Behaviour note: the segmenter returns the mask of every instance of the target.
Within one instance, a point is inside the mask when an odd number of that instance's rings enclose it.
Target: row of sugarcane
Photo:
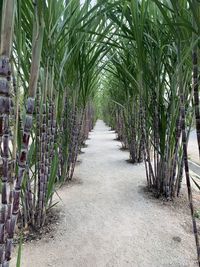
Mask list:
[[[62,117],[60,125],[57,125],[55,115],[54,104],[49,104],[48,108],[48,112],[46,112],[46,105],[42,105],[41,111],[37,110],[36,120],[37,134],[32,144],[34,147],[34,151],[30,150],[30,156],[33,162],[28,162],[25,177],[24,187],[22,191],[23,197],[25,201],[22,200],[23,205],[22,216],[22,222],[21,223],[23,227],[31,226],[35,228],[43,226],[46,218],[46,210],[50,208],[52,204],[52,198],[54,193],[55,185],[61,183],[72,180],[78,155],[82,146],[87,139],[89,134],[93,127],[89,125],[94,118],[94,113],[85,113],[86,118],[84,118],[77,112],[78,108],[74,107],[70,116],[65,110],[64,116],[69,117],[65,119]],[[35,152],[35,156],[31,154]],[[87,110],[90,108],[87,105]],[[38,102],[36,108],[38,109]]]
[[[200,266],[200,249],[193,205],[191,184],[189,170],[187,146],[190,130],[195,120],[198,148],[200,143],[199,69],[200,33],[200,1],[185,0],[181,1],[172,0],[160,1],[156,0],[150,1],[143,0],[139,1],[132,1],[116,1],[114,8],[111,2],[106,4],[108,8],[107,16],[112,20],[116,27],[116,34],[107,57],[108,63],[106,67],[105,76],[101,79],[104,85],[102,101],[103,108],[102,115],[107,123],[116,131],[123,147],[130,151],[130,160],[134,163],[144,162],[148,187],[155,192],[157,197],[162,196],[169,200],[179,196],[183,179],[185,174],[194,233],[197,247],[198,261]]]
[[[95,110],[95,97],[99,82],[99,74],[101,69],[98,65],[108,49],[103,41],[103,31],[108,27],[103,26],[104,19],[99,5],[92,9],[89,1],[81,5],[79,0],[64,1],[60,0],[29,0],[25,1],[17,0],[3,0],[0,4],[1,23],[0,76],[0,131],[1,163],[2,167],[1,178],[0,236],[0,266],[6,267],[10,264],[14,234],[17,228],[31,228],[36,229],[41,227],[45,224],[49,209],[55,205],[53,196],[58,186],[72,179],[79,153],[94,125],[96,119]]]

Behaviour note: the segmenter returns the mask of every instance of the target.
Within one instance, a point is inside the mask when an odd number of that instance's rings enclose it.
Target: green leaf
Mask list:
[[[18,249],[17,258],[17,260],[16,267],[20,267],[21,265],[22,250],[22,242],[23,238],[22,237],[22,232],[20,235],[20,241]]]

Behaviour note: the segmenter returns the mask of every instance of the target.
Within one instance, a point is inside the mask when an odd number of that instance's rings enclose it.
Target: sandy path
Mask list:
[[[77,166],[75,176],[81,181],[72,186],[63,188],[60,192],[62,203],[60,204],[62,215],[62,219],[55,234],[55,238],[51,240],[34,241],[23,248],[23,256],[22,267],[45,267],[49,266],[58,267],[121,267],[132,266],[151,267],[164,266],[183,267],[196,266],[195,263],[196,256],[193,236],[184,223],[188,215],[183,214],[158,203],[159,202],[149,199],[143,194],[141,189],[145,182],[145,173],[143,165],[134,166],[125,161],[128,157],[128,153],[119,150],[119,142],[113,140],[116,136],[99,120],[88,142],[88,147],[84,149],[85,153],[80,156],[82,163]],[[181,242],[174,241],[173,237],[181,237]]]

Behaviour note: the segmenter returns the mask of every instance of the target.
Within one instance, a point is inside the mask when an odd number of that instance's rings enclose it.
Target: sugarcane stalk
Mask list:
[[[1,205],[2,203],[0,214],[0,266],[7,266],[7,260],[11,257],[9,255],[5,246],[6,238],[6,229],[8,206],[8,192],[9,166],[9,122],[10,106],[11,102],[10,97],[10,91],[11,69],[10,61],[12,49],[13,30],[14,24],[14,16],[15,4],[14,0],[3,1],[3,8],[2,12],[3,16],[2,21],[1,36],[0,59],[0,136],[2,136],[3,149],[2,151],[3,171],[1,179],[2,179],[2,188]]]
[[[84,109],[81,111],[80,120],[77,126],[75,137],[75,143],[73,157],[72,166],[70,176],[70,181],[72,178],[74,173],[75,167],[77,160],[78,154],[80,143],[80,135],[83,121]]]
[[[185,122],[185,113],[184,96],[182,93],[180,97],[181,101],[181,115],[182,133],[182,141],[183,149],[184,163],[186,179],[188,194],[188,196],[190,208],[192,219],[193,226],[193,230],[195,238],[197,250],[198,259],[199,267],[200,265],[200,250],[198,234],[197,228],[194,211],[192,196],[192,192],[190,179],[189,172],[188,158],[187,147],[187,142]]]
[[[51,124],[51,146],[50,159],[52,163],[54,152],[55,136],[56,134],[56,120],[55,109],[55,105],[56,104],[52,103],[52,109]]]
[[[69,101],[66,91],[65,94],[64,100],[63,119],[63,127],[62,144],[63,148],[62,159],[63,163],[61,167],[61,173],[62,181],[66,181],[68,179],[67,175],[68,176],[67,172],[68,170],[68,159],[69,153],[68,155],[69,139],[70,126],[69,123]]]
[[[193,75],[193,82],[194,100],[195,117],[196,125],[196,130],[198,146],[199,154],[199,158],[200,156],[200,111],[199,92],[199,80],[198,57],[198,43],[196,42],[198,37],[198,35],[197,34],[193,32],[192,37],[194,45],[193,48],[192,53],[192,57]],[[196,0],[193,0],[194,7],[198,8],[197,9],[197,13],[198,15],[200,14],[200,10],[199,3],[198,4]],[[196,30],[197,30],[197,26],[193,17],[193,25]]]
[[[59,138],[60,136],[59,141],[60,144],[59,149],[59,159],[60,163],[59,166],[60,164],[59,168],[60,166],[59,173],[59,179],[63,178],[64,172],[64,149],[63,145],[64,139],[65,138],[64,135],[64,120],[65,106],[65,102],[66,98],[64,96],[63,101],[63,105],[64,109],[63,107],[61,118],[59,130]]]
[[[49,128],[48,121],[49,123],[48,116],[48,112],[46,113],[45,122],[45,154],[44,171],[45,169],[44,184],[43,201],[43,215],[41,219],[42,223],[43,226],[45,221],[46,215],[46,199],[47,191],[48,181],[49,179],[48,174],[50,173],[48,169],[49,167]],[[45,109],[48,110],[48,107]]]
[[[178,168],[178,171],[177,176],[176,183],[175,187],[176,185],[176,192],[177,192],[176,194],[177,198],[180,194],[181,187],[183,178],[183,174],[184,162],[184,157],[182,152],[181,156],[180,161]]]
[[[67,116],[67,134],[68,132],[67,137],[67,146],[68,144],[67,151],[67,158],[66,162],[67,160],[66,175],[66,180],[70,179],[69,178],[70,163],[71,161],[71,139],[72,123],[72,115],[73,111],[72,109],[68,109]]]
[[[73,154],[75,138],[76,125],[77,113],[77,107],[75,106],[71,114],[70,123],[70,128],[69,145],[68,159],[67,176],[69,180],[70,178],[70,172],[71,166],[73,162]]]
[[[28,163],[26,169],[25,174],[26,182],[24,195],[23,200],[24,198],[23,204],[25,207],[25,212],[23,212],[24,223],[24,227],[26,228],[30,225],[33,220],[34,219],[32,219],[34,215],[33,212],[33,200],[32,195],[31,182],[29,178],[29,165]]]
[[[38,5],[37,7],[38,2],[34,2],[35,14],[34,26],[33,39],[33,46],[31,67],[29,83],[29,96],[27,100],[25,121],[24,124],[23,131],[22,146],[21,150],[19,154],[18,167],[18,172],[14,188],[13,195],[13,204],[12,211],[11,222],[9,226],[7,242],[6,247],[7,255],[6,259],[7,263],[5,264],[9,265],[9,263],[11,252],[12,242],[14,235],[15,228],[19,211],[19,207],[21,188],[23,180],[24,173],[26,168],[28,151],[29,142],[31,130],[33,122],[33,117],[35,97],[38,79],[39,70],[43,38],[43,22],[41,18],[39,18],[38,11]]]
[[[179,87],[180,103],[181,124],[182,140],[183,154],[183,158],[185,173],[186,181],[188,196],[189,203],[192,220],[193,230],[194,235],[196,244],[197,254],[198,264],[200,267],[200,248],[197,227],[195,216],[193,203],[192,192],[190,177],[189,172],[188,156],[187,147],[187,143],[186,124],[186,120],[185,103],[185,99],[183,87],[182,76],[182,69],[179,69],[178,78]],[[178,61],[181,62],[181,45],[179,40],[178,47]]]
[[[37,221],[37,225],[40,227],[42,224],[42,219],[44,208],[45,189],[46,180],[45,182],[46,176],[46,171],[45,160],[46,152],[45,154],[46,146],[46,141],[45,143],[46,135],[46,106],[47,105],[43,104],[42,111],[42,117],[41,119],[42,123],[40,133],[41,131],[41,138],[40,136],[41,144],[41,156],[39,170],[40,173],[38,182],[39,186],[38,197],[38,208]]]
[[[51,151],[53,150],[53,146],[52,137],[53,139],[52,132],[52,103],[50,98],[49,102],[48,117],[48,135],[47,152],[47,158],[48,160],[47,165],[48,163],[47,168],[47,181],[49,180],[51,168],[50,168],[52,161],[52,155]]]
[[[14,114],[14,119],[15,123],[14,126],[13,145],[12,158],[12,162],[10,174],[9,185],[10,186],[9,191],[8,204],[7,221],[6,230],[8,233],[10,223],[11,223],[12,206],[13,200],[13,192],[15,176],[16,168],[17,147],[17,136],[18,126],[19,112],[18,101],[16,101],[16,108]],[[16,99],[18,99],[17,95],[18,93],[17,91],[18,87],[16,83],[15,77],[13,75],[13,83],[14,93],[16,97]],[[6,256],[9,260],[10,255],[9,255],[6,250]],[[12,72],[13,74],[13,69]]]
[[[40,179],[41,181],[40,174],[41,155],[41,146],[40,148],[41,136],[40,138],[41,132],[40,128],[41,123],[40,106],[40,94],[39,85],[37,90],[36,97],[36,155],[37,161],[35,165],[35,176],[33,188],[33,208],[32,225],[35,226],[36,226],[37,217],[38,207],[38,203],[40,191]]]

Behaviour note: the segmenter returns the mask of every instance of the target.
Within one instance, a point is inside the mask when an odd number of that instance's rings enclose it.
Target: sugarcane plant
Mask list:
[[[1,193],[1,204],[0,235],[0,266],[7,266],[7,262],[10,260],[11,238],[12,240],[11,225],[14,229],[14,222],[12,223],[13,218],[11,214],[12,213],[10,205],[8,210],[8,205],[11,200],[12,202],[12,188],[10,191],[10,195],[8,200],[9,190],[9,160],[11,156],[9,152],[10,130],[10,121],[11,99],[11,59],[12,51],[13,33],[14,19],[15,5],[14,1],[8,1],[3,3],[2,11],[1,34],[0,61],[0,109],[1,127],[0,131],[2,139],[2,145],[3,147],[1,155],[2,164],[1,185],[2,188]]]
[[[154,192],[157,197],[164,196],[168,200],[179,196],[182,182],[185,173],[191,212],[199,262],[199,244],[193,205],[188,162],[187,144],[195,113],[197,136],[199,140],[199,111],[198,88],[198,56],[199,42],[197,35],[199,28],[199,1],[155,1],[116,1],[115,6],[111,8],[112,2],[106,3],[108,10],[107,15],[113,22],[118,30],[112,45],[112,53],[107,55],[108,64],[105,69],[106,74],[102,77],[103,83],[103,115],[108,124],[117,131],[118,137],[124,145],[127,140],[131,158],[134,163],[144,161],[148,187]]]
[[[16,227],[27,227],[38,228],[44,226],[48,211],[54,205],[53,196],[57,186],[73,177],[76,162],[82,145],[88,137],[89,132],[94,125],[94,107],[95,90],[98,85],[99,62],[106,52],[106,48],[102,41],[105,35],[97,35],[96,31],[100,33],[105,30],[101,16],[100,4],[92,8],[88,0],[83,6],[76,0],[66,3],[60,0],[56,1],[11,1],[3,1],[1,8],[1,43],[0,66],[0,134],[2,170],[1,179],[1,195],[2,199],[0,229],[0,266],[9,266],[11,255],[12,244]]]

